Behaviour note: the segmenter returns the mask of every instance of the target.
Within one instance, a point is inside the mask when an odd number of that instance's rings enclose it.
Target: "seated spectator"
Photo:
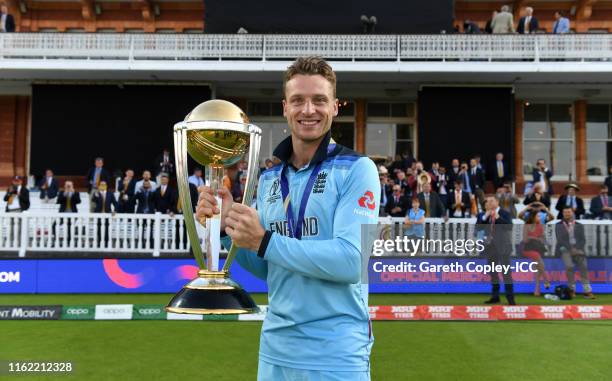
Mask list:
[[[155,200],[151,182],[150,180],[145,180],[140,190],[135,193],[135,199],[137,203],[136,212],[138,214],[151,214],[155,213]]]
[[[591,199],[590,206],[590,210],[591,214],[594,219],[603,220],[608,220],[612,219],[612,197],[608,195],[609,188],[605,185],[601,185],[599,194]]]
[[[151,180],[151,172],[148,170],[144,170],[142,175],[142,179],[137,182],[135,186],[135,194],[142,190],[145,181],[148,181],[150,185],[150,190],[153,191],[156,189],[157,185],[155,181]]]
[[[403,195],[401,191],[401,187],[399,184],[395,184],[392,189],[393,191],[392,196],[388,199],[385,211],[389,215],[393,217],[405,217],[409,206],[409,201],[407,197]]]
[[[118,208],[118,204],[115,198],[114,193],[107,190],[107,184],[105,181],[101,181],[98,185],[98,189],[93,192],[92,203],[94,204],[94,208],[93,213],[115,213]]]
[[[565,206],[571,207],[574,213],[575,219],[581,219],[583,214],[585,213],[584,204],[582,198],[578,197],[577,192],[581,189],[575,184],[571,183],[571,184],[566,185],[565,189],[566,193],[560,197],[556,205],[556,208],[558,211],[557,219],[561,220],[563,218],[562,211]]]
[[[75,191],[72,181],[66,181],[64,184],[64,189],[58,193],[57,199],[56,203],[60,205],[59,212],[62,213],[78,213],[77,205],[80,204],[81,201],[79,192]]]
[[[408,228],[404,231],[404,235],[411,239],[420,238],[425,238],[425,212],[420,206],[419,200],[417,198],[413,198],[411,203],[412,207],[407,213],[406,218],[404,222],[407,227]]]
[[[4,197],[4,201],[6,202],[5,212],[20,212],[28,210],[30,206],[29,193],[28,189],[22,184],[22,178],[18,176],[15,176],[12,181],[12,185],[7,191]]]
[[[0,3],[0,33],[6,32],[10,33],[11,32],[15,32],[16,29],[13,15],[9,14],[7,5],[4,3]]]
[[[178,199],[176,190],[169,185],[169,175],[165,173],[160,173],[160,183],[159,187],[155,190],[154,195],[154,199],[155,211],[172,216],[177,212],[176,207],[176,203]]]
[[[527,194],[523,202],[524,205],[528,205],[534,202],[539,202],[543,204],[549,209],[551,204],[550,199],[548,195],[542,191],[541,183],[535,183],[531,189],[531,193]]]
[[[134,213],[135,202],[134,198],[136,185],[137,181],[134,177],[134,171],[131,169],[126,169],[124,178],[119,182],[117,189],[119,193],[119,198],[118,202],[119,208],[118,213]]]
[[[59,186],[57,181],[54,177],[53,171],[50,169],[45,170],[45,176],[39,184],[40,192],[40,198],[46,201],[53,199],[57,197]]]
[[[198,188],[201,186],[205,185],[205,182],[203,178],[203,172],[201,168],[197,167],[194,170],[192,175],[188,177],[188,182],[193,184]]]
[[[549,208],[546,207],[543,203],[536,201],[531,203],[518,214],[518,218],[524,221],[530,220],[533,215],[536,214],[539,216],[539,220],[543,223],[546,223],[553,220],[555,216],[551,212]]]

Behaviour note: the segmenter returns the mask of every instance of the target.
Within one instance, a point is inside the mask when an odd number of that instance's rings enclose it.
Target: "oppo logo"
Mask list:
[[[126,312],[125,309],[115,308],[106,308],[102,310],[103,313],[108,314],[121,314]]]
[[[88,309],[78,308],[70,308],[66,310],[66,313],[70,315],[82,315],[90,313]]]
[[[18,271],[14,272],[0,272],[0,283],[14,282],[19,283],[20,281],[20,273],[21,272]]]
[[[161,309],[157,308],[150,308],[146,309],[138,309],[139,314],[144,315],[154,315],[161,314]]]

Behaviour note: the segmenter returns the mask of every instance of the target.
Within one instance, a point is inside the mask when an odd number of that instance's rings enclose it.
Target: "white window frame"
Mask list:
[[[525,135],[526,130],[525,125],[526,122],[531,122],[523,118],[523,137],[522,135],[523,151],[521,154],[523,158],[523,166],[525,161],[525,143],[529,141],[538,142],[570,142],[571,144],[570,170],[571,170],[572,179],[575,180],[577,176],[576,169],[576,161],[575,152],[576,148],[575,129],[575,122],[573,114],[570,123],[571,123],[571,138],[526,138]],[[546,105],[546,114],[547,118],[546,123],[550,123],[549,116],[549,106],[561,104],[573,106],[572,102],[535,102],[533,103],[539,105],[543,104]],[[557,175],[556,170],[551,179],[551,181],[567,181],[569,175]],[[523,174],[524,181],[533,181],[533,174]],[[521,167],[521,172],[524,170]]]

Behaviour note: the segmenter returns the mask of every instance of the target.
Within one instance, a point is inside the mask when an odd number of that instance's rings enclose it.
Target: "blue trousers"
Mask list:
[[[370,376],[369,371],[322,371],[297,369],[270,364],[260,360],[258,366],[258,381],[370,381]]]

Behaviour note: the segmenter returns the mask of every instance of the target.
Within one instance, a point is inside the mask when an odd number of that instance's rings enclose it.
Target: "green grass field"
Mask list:
[[[612,321],[437,322],[377,322],[373,323],[375,342],[372,357],[372,380],[555,380],[612,380]],[[256,376],[260,322],[144,321],[1,321],[0,326],[0,360],[68,360],[76,363],[76,373],[71,376],[0,376],[0,379],[31,380],[50,379],[99,380],[254,380]],[[158,294],[128,295],[0,295],[0,304],[89,304],[119,303],[164,304],[171,296]],[[459,304],[481,305],[486,295],[389,295],[370,295],[370,305]],[[602,295],[593,301],[579,298],[572,302],[580,304],[612,304],[612,295]],[[518,301],[522,304],[555,304],[544,299],[520,295]],[[258,303],[266,304],[266,295],[253,295]]]

